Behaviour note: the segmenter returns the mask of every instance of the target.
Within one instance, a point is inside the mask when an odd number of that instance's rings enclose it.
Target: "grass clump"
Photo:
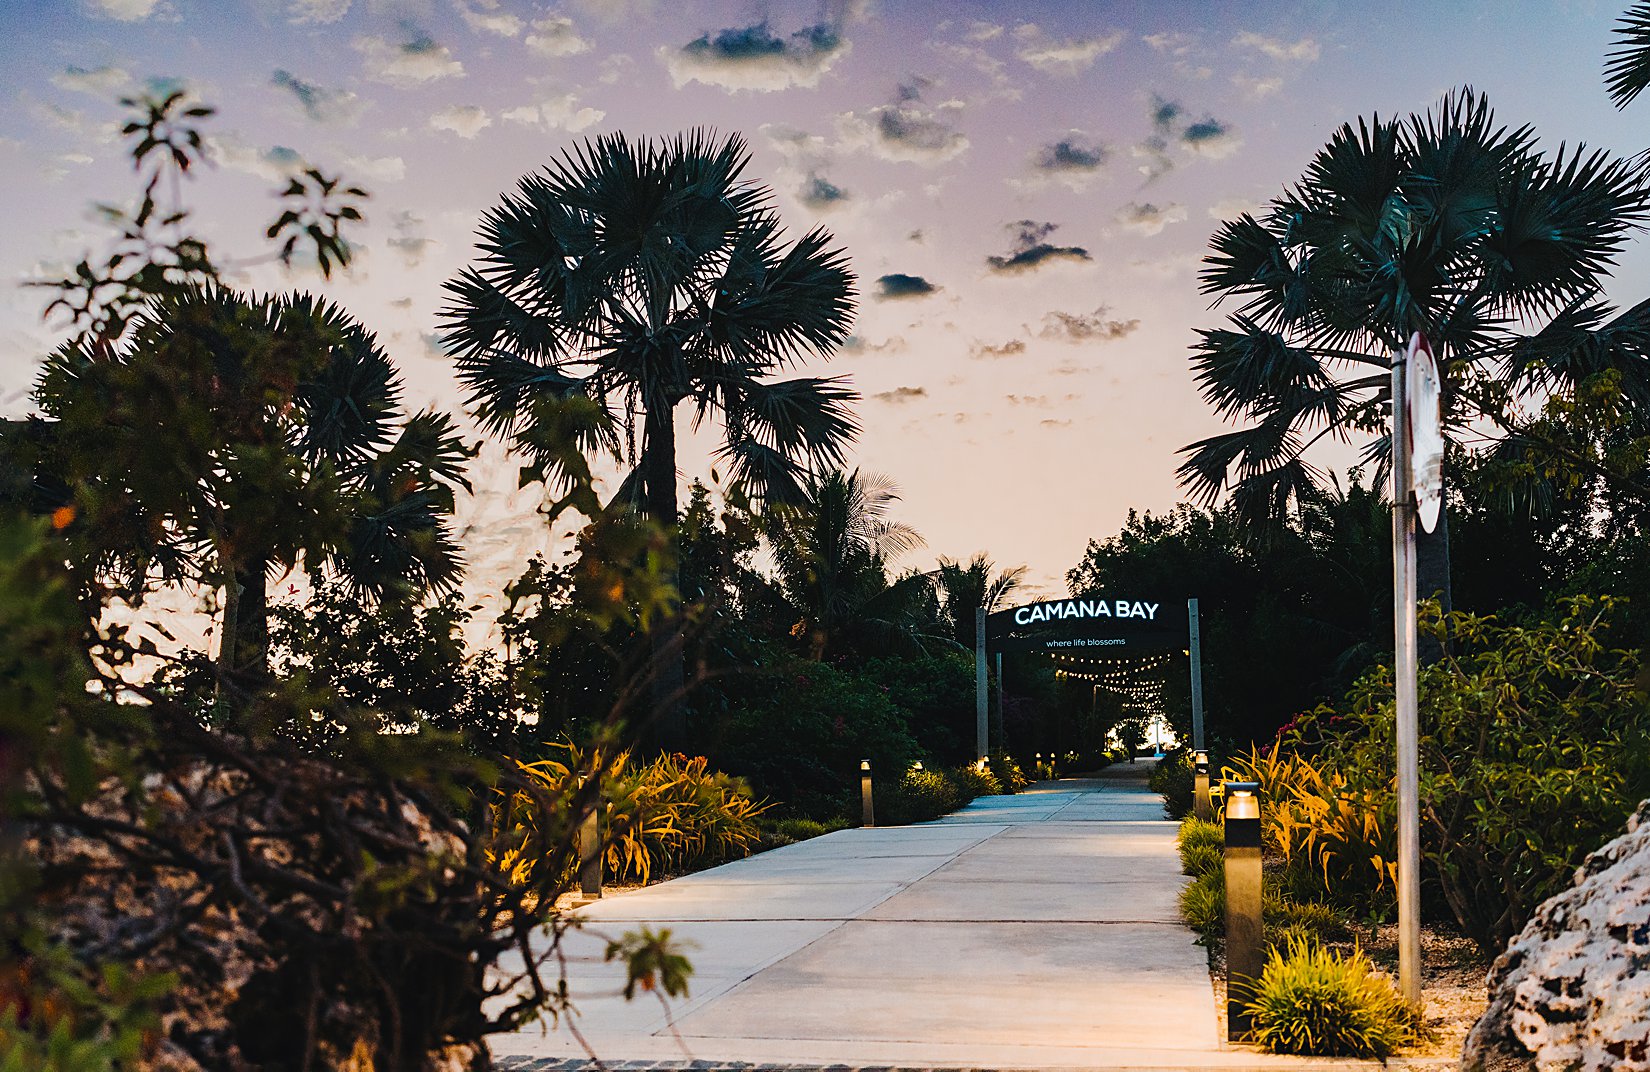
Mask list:
[[[1337,955],[1297,931],[1269,960],[1259,980],[1249,985],[1250,998],[1244,1003],[1252,1018],[1254,1040],[1270,1052],[1285,1054],[1383,1059],[1419,1039],[1413,1015],[1388,978],[1375,973],[1367,956],[1357,948],[1345,956]]]
[[[1179,899],[1180,914],[1189,927],[1205,935],[1220,934],[1224,933],[1226,911],[1224,873],[1219,869],[1198,876],[1182,890]]]

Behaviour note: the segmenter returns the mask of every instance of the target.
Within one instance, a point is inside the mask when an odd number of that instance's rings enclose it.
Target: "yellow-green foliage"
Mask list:
[[[1223,866],[1224,834],[1219,824],[1189,816],[1181,823],[1177,837],[1177,846],[1182,864],[1183,873],[1195,876]]]
[[[496,853],[501,865],[519,883],[530,881],[548,838],[571,836],[581,780],[587,772],[595,772],[602,785],[604,875],[613,880],[647,883],[657,869],[680,869],[702,859],[714,860],[747,853],[760,837],[757,819],[770,805],[756,802],[742,781],[709,769],[706,758],[667,754],[637,768],[628,751],[608,760],[600,751],[585,753],[571,745],[562,745],[563,759],[544,759],[520,765],[533,781],[536,792],[518,792],[493,805]]]
[[[1341,957],[1296,933],[1270,958],[1259,980],[1246,987],[1245,1005],[1251,1016],[1255,1040],[1272,1052],[1298,1055],[1383,1058],[1418,1039],[1414,1018],[1388,978],[1375,973],[1361,949]]]
[[[1224,933],[1226,908],[1225,897],[1224,873],[1221,868],[1198,876],[1182,890],[1179,899],[1179,909],[1182,917],[1189,927],[1205,935]]]

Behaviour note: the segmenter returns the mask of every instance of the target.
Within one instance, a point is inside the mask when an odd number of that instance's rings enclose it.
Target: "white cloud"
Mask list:
[[[439,243],[422,233],[424,220],[408,211],[402,211],[394,214],[390,222],[396,234],[386,241],[387,246],[401,253],[408,267],[415,267],[420,264],[429,248]]]
[[[1317,60],[1320,54],[1320,46],[1313,38],[1303,38],[1292,43],[1280,38],[1245,31],[1233,36],[1231,43],[1234,48],[1254,50],[1275,59],[1303,62],[1311,62]]]
[[[1156,51],[1175,56],[1183,56],[1190,52],[1196,39],[1187,34],[1176,32],[1162,32],[1143,36],[1141,40]]]
[[[300,153],[286,146],[259,147],[249,142],[238,133],[228,132],[206,138],[210,156],[226,169],[243,172],[272,183],[281,182],[309,166]]]
[[[271,84],[286,92],[306,117],[316,122],[329,123],[348,123],[358,117],[364,106],[356,94],[347,91],[330,89],[304,80],[284,69],[278,69],[272,73]]]
[[[837,128],[842,147],[849,150],[867,148],[877,155],[891,161],[936,164],[956,158],[970,146],[970,140],[953,126],[964,106],[960,100],[950,99],[930,108],[923,105],[920,94],[927,84],[918,79],[900,86],[896,102],[857,113],[845,113],[837,118]]]
[[[464,75],[464,68],[447,47],[422,34],[415,34],[409,41],[396,43],[380,37],[365,35],[355,38],[351,45],[362,55],[365,72],[369,78],[396,86],[411,86]]]
[[[390,156],[374,158],[359,156],[345,157],[342,163],[344,177],[351,182],[361,181],[370,184],[382,184],[402,181],[406,174],[406,164],[400,156]]]
[[[131,85],[131,76],[127,71],[109,66],[87,69],[71,65],[51,77],[52,84],[63,89],[107,98]]]
[[[141,21],[156,15],[166,14],[169,10],[161,0],[87,0],[88,6],[94,14],[125,22]]]
[[[1131,202],[1118,210],[1115,218],[1124,229],[1144,236],[1158,235],[1170,224],[1186,221],[1187,211],[1184,206],[1174,203],[1161,206],[1151,203]]]
[[[457,9],[464,22],[474,31],[490,33],[505,37],[516,37],[525,24],[521,18],[511,13],[499,11],[497,0],[477,0],[478,7],[473,7],[462,0],[456,0]]]
[[[1125,34],[1120,30],[1098,35],[1058,40],[1048,38],[1037,24],[1025,23],[1015,28],[1012,35],[1021,42],[1016,54],[1022,61],[1044,72],[1073,75],[1091,66],[1098,57],[1114,50],[1124,40]]]
[[[1260,100],[1279,92],[1283,85],[1283,79],[1277,76],[1267,77],[1258,77],[1241,74],[1236,74],[1231,78],[1232,84],[1242,91],[1249,100]]]
[[[1222,199],[1209,206],[1206,211],[1210,219],[1221,221],[1235,219],[1245,213],[1254,213],[1261,207],[1261,203],[1252,198],[1232,196]]]
[[[694,81],[732,91],[775,91],[798,87],[816,87],[822,76],[851,51],[851,44],[830,25],[823,23],[798,30],[787,37],[776,36],[764,21],[752,25],[708,33],[678,48],[663,45],[656,52],[678,88]]]
[[[982,42],[994,39],[1001,36],[1006,28],[1002,25],[983,21],[972,21],[965,36],[969,41]]]
[[[119,123],[90,119],[84,112],[48,102],[36,104],[36,114],[53,125],[78,137],[105,144],[115,142],[119,136]]]
[[[482,130],[491,125],[492,120],[481,107],[474,105],[451,105],[436,112],[430,117],[429,124],[432,129],[450,132],[466,139],[473,139]]]
[[[633,66],[635,61],[628,54],[616,53],[606,57],[601,61],[599,81],[604,84],[614,84],[624,77],[627,70]]]
[[[502,112],[500,117],[506,121],[549,129],[561,129],[573,133],[579,133],[601,121],[606,113],[602,110],[589,107],[581,107],[575,94],[570,93],[563,96],[546,100],[537,104],[529,104]]]
[[[533,22],[523,44],[533,51],[548,58],[564,57],[588,52],[592,47],[591,42],[579,36],[571,19],[563,16],[548,16]]]
[[[350,8],[352,0],[290,0],[288,7],[288,20],[295,24],[332,24],[343,18]]]

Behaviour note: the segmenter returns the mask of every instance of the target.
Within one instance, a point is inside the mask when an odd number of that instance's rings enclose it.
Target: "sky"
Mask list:
[[[702,125],[742,136],[792,235],[823,225],[849,253],[862,295],[852,338],[820,371],[848,377],[863,396],[852,464],[891,476],[902,489],[897,515],[927,538],[902,564],[920,568],[985,551],[1054,596],[1089,540],[1116,534],[1131,508],[1163,512],[1184,498],[1174,481],[1177,448],[1221,429],[1191,380],[1189,344],[1224,315],[1199,293],[1195,276],[1215,226],[1283,191],[1343,121],[1426,110],[1454,86],[1484,90],[1503,122],[1532,124],[1548,146],[1581,141],[1627,155],[1650,146],[1650,104],[1612,108],[1600,76],[1619,2],[984,2],[980,0],[815,0],[722,3],[677,0],[6,0],[0,3],[0,182],[7,204],[0,253],[0,413],[23,414],[40,359],[61,336],[26,281],[59,272],[104,240],[90,205],[133,196],[117,133],[119,95],[178,86],[219,108],[208,128],[215,166],[187,192],[220,256],[257,261],[282,175],[312,164],[372,191],[354,270],[324,289],[380,336],[408,379],[410,402],[460,411],[463,399],[436,335],[442,284],[470,262],[475,221],[522,177],[592,135],[662,136]],[[548,541],[531,491],[515,491],[515,463],[490,446],[476,462],[477,495],[460,504],[474,594],[496,588]],[[248,262],[231,280],[260,291],[322,287],[315,272]],[[1611,295],[1633,302],[1650,290],[1650,257],[1641,238],[1622,260]],[[683,480],[709,474],[704,439],[683,444]]]

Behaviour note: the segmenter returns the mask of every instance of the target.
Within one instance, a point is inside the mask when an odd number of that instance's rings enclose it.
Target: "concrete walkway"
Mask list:
[[[1347,1068],[1357,1064],[1269,1058],[1230,1048],[1220,1040],[1205,952],[1178,919],[1175,900],[1183,883],[1174,846],[1175,827],[1144,783],[1147,764],[1113,767],[1096,779],[1043,783],[1020,795],[983,798],[941,821],[906,827],[845,830],[597,903],[581,910],[588,927],[568,937],[569,975],[580,1030],[604,1063],[641,1061],[992,1068]],[[666,1007],[651,994],[623,1001],[621,969],[601,961],[606,940],[642,923],[694,942],[691,998]],[[577,1059],[588,1055],[565,1026],[495,1039],[497,1057]],[[515,1060],[504,1067],[540,1067],[539,1061]]]

